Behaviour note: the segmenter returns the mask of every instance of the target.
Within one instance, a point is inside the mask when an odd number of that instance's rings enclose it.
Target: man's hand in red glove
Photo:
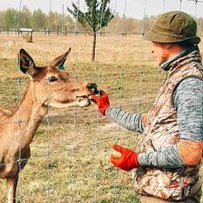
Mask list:
[[[121,153],[121,157],[116,157],[112,155],[111,157],[111,161],[114,165],[114,166],[123,170],[128,171],[132,170],[133,168],[137,168],[139,166],[138,159],[138,153],[135,152],[131,150],[120,146],[115,144],[114,146],[113,144],[113,148],[117,151]]]
[[[106,109],[110,106],[109,99],[107,95],[104,91],[99,91],[100,93],[101,94],[93,95],[91,99],[94,103],[98,104],[97,105],[99,110],[102,115],[106,115]]]

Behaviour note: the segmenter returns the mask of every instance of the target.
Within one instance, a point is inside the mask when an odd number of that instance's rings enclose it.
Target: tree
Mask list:
[[[17,25],[17,20],[18,14],[17,10],[13,9],[14,8],[10,8],[6,10],[4,14],[4,26],[7,28],[11,28],[15,29]]]
[[[62,17],[60,13],[51,11],[47,16],[47,28],[52,31],[57,31],[57,27],[60,26],[61,22],[61,19]]]
[[[74,31],[74,24],[73,20],[69,15],[65,15],[65,17],[64,21],[65,21],[64,25],[66,26],[69,31]]]
[[[34,10],[32,16],[32,28],[37,30],[44,29],[46,24],[46,14],[41,11],[43,10],[39,9],[38,10]]]
[[[22,11],[20,11],[19,27],[20,29],[20,27],[24,27],[28,28],[31,27],[31,18],[32,14],[29,9],[30,8],[28,8],[25,6],[23,6]]]
[[[103,27],[107,26],[109,22],[113,19],[114,16],[109,8],[110,0],[85,0],[86,5],[87,7],[87,11],[84,12],[79,9],[76,5],[77,4],[72,3],[73,10],[72,10],[69,8],[67,8],[67,9],[70,13],[84,28],[88,33],[89,34],[93,36],[92,56],[92,59],[90,60],[94,61],[95,60],[95,56],[96,42],[97,32],[103,28]]]

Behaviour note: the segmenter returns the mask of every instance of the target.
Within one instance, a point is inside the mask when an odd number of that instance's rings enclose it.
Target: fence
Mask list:
[[[100,203],[115,202],[138,202],[138,197],[133,193],[132,178],[131,173],[126,173],[117,170],[109,163],[109,157],[113,153],[112,146],[115,142],[122,145],[136,150],[139,144],[140,139],[134,132],[128,131],[106,118],[99,115],[95,106],[92,105],[88,107],[82,108],[75,106],[62,110],[49,107],[48,113],[42,121],[31,145],[31,157],[26,166],[20,173],[17,194],[17,200],[20,202],[39,203],[58,202],[64,203],[75,202],[96,202]],[[73,33],[66,31],[63,34],[58,31],[48,34],[43,31],[34,31],[33,36],[33,43],[27,43],[22,40],[15,30],[7,30],[6,32],[2,30],[0,34],[0,74],[1,78],[0,83],[0,104],[5,107],[20,106],[26,87],[29,83],[29,78],[20,73],[17,54],[20,48],[26,49],[40,67],[47,64],[50,60],[63,53],[71,46],[72,50],[68,58],[65,66],[74,81],[96,82],[99,88],[104,90],[108,93],[110,100],[112,106],[120,106],[127,111],[138,112],[146,112],[150,107],[160,86],[163,82],[165,75],[156,65],[151,55],[150,47],[150,43],[143,40],[141,34],[134,33],[128,34],[124,37],[123,30],[119,33],[107,33],[97,38],[97,53],[95,62],[90,62],[91,57],[92,37],[84,33],[75,34],[77,30]],[[0,180],[0,202],[6,202],[7,189],[4,181]],[[200,49],[203,49],[202,44],[200,44]]]

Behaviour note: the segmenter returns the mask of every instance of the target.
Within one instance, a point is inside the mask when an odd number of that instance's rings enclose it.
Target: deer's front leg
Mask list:
[[[16,175],[16,177],[6,179],[7,183],[8,195],[8,203],[15,203],[16,201],[16,192],[18,179],[18,175]]]

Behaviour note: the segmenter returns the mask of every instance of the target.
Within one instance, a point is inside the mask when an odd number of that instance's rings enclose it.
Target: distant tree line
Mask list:
[[[0,31],[5,31],[8,29],[12,30],[16,30],[23,27],[26,28],[31,28],[36,31],[40,31],[49,30],[53,32],[59,31],[63,32],[65,28],[68,32],[86,32],[86,30],[68,14],[68,12],[65,7],[65,14],[60,13],[56,12],[49,12],[48,14],[44,13],[41,9],[31,11],[24,5],[22,9],[19,14],[17,9],[9,8],[6,10],[0,10]],[[129,34],[133,33],[140,34],[147,31],[155,20],[155,16],[147,16],[142,19],[130,18],[123,16],[119,16],[119,14],[114,14],[114,18],[110,22],[107,27],[104,28],[100,31],[103,33],[116,33]],[[199,32],[203,33],[203,17],[197,19],[199,27]]]
[[[54,31],[59,28],[61,30],[66,26],[68,30],[74,30],[75,24],[72,18],[68,15],[64,15],[60,13],[55,12],[51,12],[47,14],[42,11],[41,9],[35,10],[32,12],[25,6],[24,5],[22,9],[19,13],[18,10],[11,8],[6,9],[8,10],[4,10],[0,11],[0,26],[2,30],[10,29],[14,29],[15,30],[19,28],[32,28],[32,29],[37,31],[41,31],[49,29],[49,30]]]

